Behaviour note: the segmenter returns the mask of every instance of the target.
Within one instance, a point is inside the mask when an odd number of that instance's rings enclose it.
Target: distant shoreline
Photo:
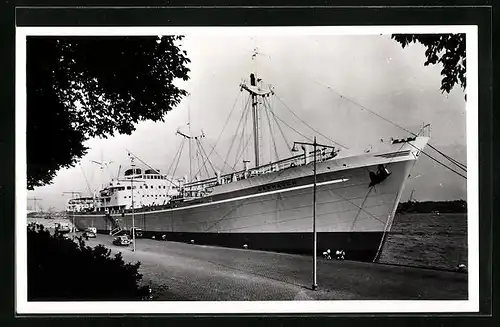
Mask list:
[[[424,202],[411,201],[403,202],[399,203],[396,213],[398,214],[407,213],[467,213],[467,202],[464,200],[455,200],[451,201],[422,201]]]

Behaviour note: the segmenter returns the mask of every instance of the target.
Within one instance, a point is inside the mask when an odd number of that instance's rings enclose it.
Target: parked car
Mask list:
[[[60,236],[61,237],[65,239],[71,239],[71,234],[69,233],[65,233],[63,234],[59,234]]]
[[[67,235],[71,231],[70,227],[68,223],[55,223],[55,228],[54,235],[57,236],[62,236]]]
[[[129,233],[129,235],[132,239],[132,230],[135,230],[135,238],[142,238],[143,235],[142,230],[142,229],[135,227],[133,229],[132,227]]]
[[[83,233],[83,237],[88,238],[94,238],[96,237],[96,233],[95,228],[94,228],[90,227],[92,228],[87,228]]]
[[[131,240],[127,237],[129,236],[121,235],[123,236],[118,236],[114,238],[113,243],[115,245],[124,246],[128,246],[131,244]]]

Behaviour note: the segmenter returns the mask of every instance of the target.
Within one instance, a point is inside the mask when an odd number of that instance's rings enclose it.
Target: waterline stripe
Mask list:
[[[162,213],[195,208],[223,203],[241,200],[258,197],[280,193],[303,189],[313,187],[313,184],[306,184],[308,185],[303,185],[284,189],[276,190],[260,193],[248,195],[232,198],[216,201],[203,203],[179,208],[175,208],[153,211],[151,211],[136,213],[139,214]],[[338,179],[335,180],[317,183],[316,185],[319,186],[345,182],[350,179]],[[103,217],[103,215],[86,215],[83,217]],[[131,214],[127,212],[126,216],[130,216]]]

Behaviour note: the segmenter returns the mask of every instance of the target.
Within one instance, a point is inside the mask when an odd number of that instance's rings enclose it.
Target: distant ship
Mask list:
[[[251,106],[255,166],[249,169],[245,160],[244,169],[226,174],[215,174],[209,178],[198,180],[176,179],[149,166],[138,167],[134,164],[100,191],[95,197],[73,198],[68,204],[68,212],[78,229],[83,230],[88,227],[96,227],[99,232],[113,234],[123,229],[131,230],[133,216],[135,227],[140,228],[145,237],[165,238],[170,241],[191,242],[202,244],[307,254],[312,254],[314,159],[316,163],[316,228],[318,235],[318,253],[327,250],[343,249],[349,260],[375,261],[389,231],[406,181],[421,152],[430,138],[424,135],[394,140],[378,141],[376,149],[356,151],[339,149],[331,146],[303,146],[299,154],[266,164],[260,164],[260,148],[259,125],[262,103],[274,94],[271,88],[263,86],[262,81],[251,73],[249,82],[240,83],[241,90],[248,93]],[[180,133],[184,137],[191,138],[191,136]]]

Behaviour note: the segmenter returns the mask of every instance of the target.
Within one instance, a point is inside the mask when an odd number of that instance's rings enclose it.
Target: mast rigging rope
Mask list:
[[[467,177],[459,172],[448,166],[436,159],[431,156],[423,151],[412,144],[408,142],[409,146],[410,145],[434,161],[453,172],[462,177],[465,179],[467,179]]]
[[[269,133],[271,137],[273,148],[274,148],[275,158],[276,161],[280,159],[279,158],[276,143],[274,135],[272,132],[271,120],[268,111],[270,111],[270,110],[270,106],[269,108],[266,108],[265,112],[266,114],[268,124],[269,132]],[[271,147],[270,150],[270,159],[272,162],[271,157]],[[265,102],[264,101],[264,106],[266,106]]]
[[[233,112],[240,97],[241,91],[239,91],[237,96],[230,112],[227,118],[226,119],[224,126],[219,135],[216,141],[214,146],[213,146],[211,151],[208,156],[207,155],[205,160],[206,160],[210,159],[209,158],[215,150],[216,145],[217,145],[221,138],[224,131],[227,126],[231,116]],[[203,162],[205,163],[207,161]]]
[[[276,97],[285,107],[288,111],[289,111],[298,119],[305,125],[311,129],[313,131],[317,133],[333,143],[346,149],[348,149],[348,147],[335,141],[322,133],[315,129],[306,122],[303,120],[289,107],[276,95]]]
[[[406,132],[414,136],[419,136],[413,132],[386,118],[377,113],[372,110],[345,96],[336,90],[332,87],[323,83],[316,81],[318,84],[322,85],[327,88],[331,91],[336,94],[341,98],[351,103],[360,108],[365,110],[381,119]],[[466,171],[467,168],[466,165],[451,157],[447,155],[433,146],[432,144],[428,143],[428,146],[433,149],[439,153],[451,162],[458,166],[462,169]]]
[[[293,155],[293,154],[289,146],[288,140],[287,140],[283,131],[280,124],[279,123],[275,116],[273,116],[275,122],[278,127],[278,128],[285,143],[285,145],[291,155]],[[270,110],[267,108],[270,108],[270,104],[271,103],[267,102],[265,108],[266,110]],[[265,100],[264,102],[266,102]]]
[[[167,176],[169,175],[178,155],[180,155],[180,153],[182,149],[185,139],[183,137],[183,141],[180,143],[176,153],[167,171]],[[172,176],[174,177],[173,174]]]
[[[236,128],[235,134],[239,133],[238,132],[244,117],[247,112],[249,107],[248,104],[248,100],[247,103],[244,108],[244,109],[241,114],[240,119]],[[225,164],[227,162],[232,149],[236,138],[234,137],[232,137],[231,143],[228,151],[224,160]],[[229,167],[232,169],[230,165]]]

